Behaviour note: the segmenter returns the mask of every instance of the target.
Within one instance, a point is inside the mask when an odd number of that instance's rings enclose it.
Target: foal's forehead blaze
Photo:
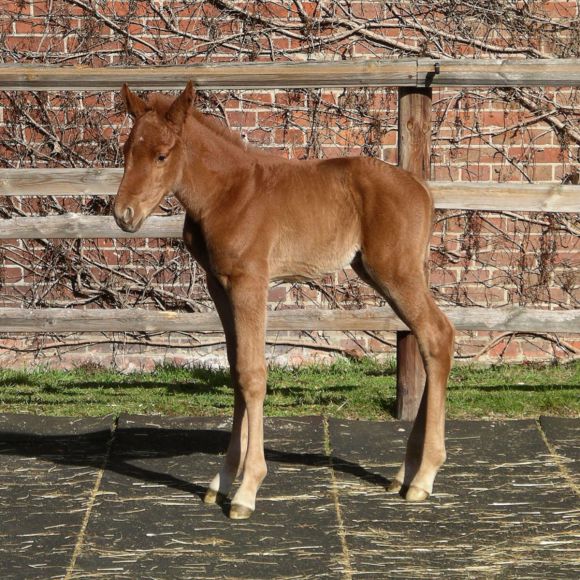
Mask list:
[[[156,112],[151,112],[146,114],[136,122],[125,145],[125,152],[131,150],[135,152],[140,151],[147,151],[156,152],[163,149],[170,149],[174,144],[176,139],[175,135],[166,122],[159,118]]]

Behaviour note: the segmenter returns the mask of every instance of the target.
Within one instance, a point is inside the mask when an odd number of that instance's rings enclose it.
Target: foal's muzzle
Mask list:
[[[124,208],[119,208],[115,205],[113,212],[114,217],[117,224],[124,232],[134,233],[139,229],[142,223],[142,219],[135,220],[135,212],[131,206],[127,206]]]

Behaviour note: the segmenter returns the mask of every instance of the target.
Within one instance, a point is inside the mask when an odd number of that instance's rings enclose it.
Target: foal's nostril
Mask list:
[[[134,209],[133,211],[132,207],[128,206],[125,210],[123,214],[123,221],[128,224],[130,223],[132,219],[134,214]]]

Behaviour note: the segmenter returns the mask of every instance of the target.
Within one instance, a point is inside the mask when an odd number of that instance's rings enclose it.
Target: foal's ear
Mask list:
[[[195,95],[192,81],[190,80],[184,90],[174,102],[166,114],[166,119],[180,131],[181,131],[186,118],[190,111]]]
[[[145,101],[138,96],[131,92],[127,85],[128,84],[123,84],[121,92],[127,111],[132,118],[136,119],[142,116],[149,109]]]

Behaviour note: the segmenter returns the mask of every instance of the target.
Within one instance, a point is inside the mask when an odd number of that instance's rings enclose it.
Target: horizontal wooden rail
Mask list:
[[[0,311],[0,332],[32,333],[43,332],[105,332],[218,331],[223,330],[216,313],[192,313],[157,311],[138,309],[108,310],[101,309],[89,310],[55,309],[51,308],[34,310],[3,307]],[[443,309],[458,330],[477,330],[523,332],[552,332],[569,333],[580,332],[580,310],[568,310],[552,311],[513,307],[495,309],[450,307]],[[389,331],[408,330],[389,307],[354,310],[292,310],[272,311],[268,313],[268,331],[345,331],[384,330]]]
[[[111,216],[97,216],[69,213],[69,214],[45,216],[41,217],[18,217],[0,220],[0,239],[86,239],[109,238],[125,239],[148,238],[181,238],[182,234],[184,218],[183,214],[168,216],[150,216],[137,233],[129,233],[121,230]],[[502,210],[517,209],[513,204],[506,203],[501,206]],[[464,203],[460,206],[465,209],[469,209],[470,204]],[[447,207],[458,207],[455,204]],[[472,209],[483,209],[475,207],[471,206]]]
[[[580,186],[553,184],[458,182],[430,182],[429,185],[434,195],[436,209],[458,209],[504,211],[580,212]],[[55,169],[0,169],[0,195],[13,196],[39,196],[56,195],[61,196],[84,195],[115,195],[124,170],[107,168]]]
[[[417,59],[368,59],[341,61],[195,64],[183,66],[110,67],[31,65],[9,64],[0,65],[0,90],[118,90],[125,81],[137,89],[180,89],[191,79],[197,87],[205,89],[343,88],[348,87],[409,87],[454,86],[512,87],[517,86],[580,86],[580,59],[457,59],[441,60],[421,58]]]
[[[183,229],[184,214],[166,217],[154,216],[147,219],[139,231],[133,234],[122,231],[111,216],[95,216],[70,213],[68,214],[47,216],[43,217],[22,217],[0,220],[0,239],[81,239],[114,238],[121,239],[134,238],[181,238]]]
[[[123,174],[123,168],[32,168],[2,169],[0,171],[0,195],[11,196],[34,196],[57,195],[61,196],[80,195],[112,195],[116,193]]]
[[[159,238],[182,238],[184,215],[180,214],[169,216],[150,216],[136,233],[129,233],[119,229],[112,216],[98,216],[69,213],[68,214],[44,216],[40,217],[16,217],[8,219],[0,219],[0,240],[5,239],[90,239],[107,238],[126,239]],[[481,208],[477,204],[461,203],[446,205],[437,204],[437,208],[448,207],[468,209],[489,209],[491,204],[483,204]],[[495,204],[492,209],[522,211],[521,205],[506,202]],[[576,202],[574,211],[579,211]],[[572,211],[568,205],[567,211]],[[558,209],[548,211],[563,211]]]
[[[555,184],[460,182],[429,182],[429,186],[433,194],[436,209],[457,209],[503,211],[519,211],[564,212],[575,213],[580,212],[580,186]]]

